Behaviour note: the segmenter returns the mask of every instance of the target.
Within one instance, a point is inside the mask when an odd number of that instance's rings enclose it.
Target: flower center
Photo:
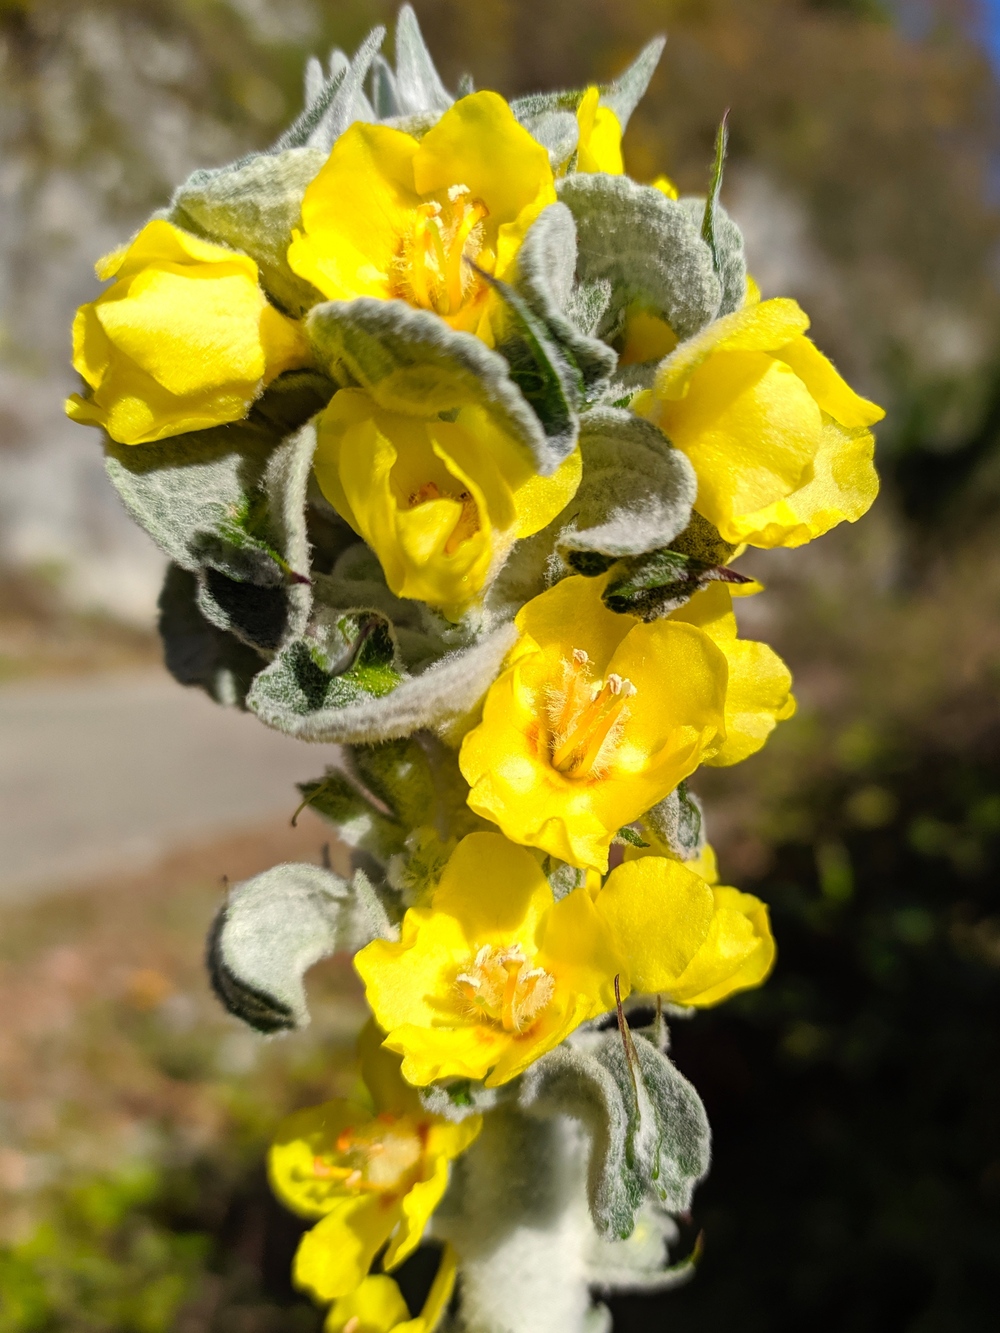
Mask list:
[[[519,945],[504,949],[484,945],[479,949],[470,965],[456,979],[456,986],[474,1016],[502,1026],[505,1031],[519,1033],[526,1031],[550,1003],[555,989],[554,978],[542,968],[531,968]]]
[[[610,758],[628,713],[626,702],[638,692],[630,681],[612,673],[603,682],[592,679],[588,654],[580,649],[574,649],[570,660],[564,660],[560,687],[552,692],[549,700],[550,750],[551,763],[556,770],[568,777],[585,778],[599,772]]]
[[[444,316],[457,314],[480,281],[466,260],[477,261],[483,249],[483,223],[490,212],[482,201],[472,198],[470,189],[464,185],[454,185],[449,190],[446,204],[430,201],[417,206],[412,232],[404,240],[395,265],[394,294],[417,306]]]
[[[441,490],[435,482],[431,481],[424,484],[409,497],[409,505],[411,509],[429,501],[445,498],[457,501],[461,506],[461,512],[453,530],[444,547],[445,554],[452,555],[461,544],[473,536],[480,528],[480,520],[478,508],[474,498],[468,491],[463,490],[456,495]]]
[[[336,1181],[352,1191],[381,1193],[395,1191],[405,1184],[422,1157],[424,1144],[421,1128],[408,1117],[383,1114],[359,1128],[348,1127],[339,1134],[334,1151],[314,1159],[313,1170],[317,1178]]]

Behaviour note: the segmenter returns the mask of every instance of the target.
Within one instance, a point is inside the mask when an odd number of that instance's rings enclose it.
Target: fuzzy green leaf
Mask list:
[[[687,457],[673,448],[655,425],[626,411],[608,406],[595,409],[581,417],[580,447],[583,458],[583,477],[576,495],[565,512],[572,518],[559,534],[558,545],[566,553],[587,552],[613,558],[655,550],[675,538],[687,526],[696,492],[696,478]]]
[[[685,861],[698,857],[705,846],[704,814],[701,802],[697,796],[688,789],[686,782],[681,782],[676,789],[643,816],[641,823],[660,839],[674,855]]]
[[[717,200],[713,208],[712,236],[713,264],[722,288],[722,295],[718,312],[719,318],[743,307],[746,295],[747,271],[743,235],[739,228]],[[694,224],[703,225],[709,202],[698,197],[680,199],[679,204]]]
[[[262,286],[286,312],[297,317],[322,298],[312,285],[292,272],[285,257],[292,238],[292,229],[300,225],[302,199],[307,187],[324,163],[326,155],[319,149],[302,147],[271,155],[262,154],[222,171],[197,171],[175,191],[167,217],[176,225],[210,241],[231,247],[249,255],[259,266]]]
[[[255,680],[247,704],[268,726],[311,741],[373,743],[402,737],[424,728],[443,731],[473,708],[491,684],[517,635],[512,624],[504,624],[473,645],[449,652],[425,665],[419,674],[404,675],[397,661],[385,658],[360,678],[357,673],[332,674],[330,652],[319,654],[315,640],[298,639],[286,647]],[[380,642],[389,636],[388,622],[381,620]],[[359,618],[374,613],[354,612],[354,625],[359,626]],[[346,614],[340,621],[350,625],[352,617]]]
[[[523,1082],[522,1105],[534,1115],[568,1114],[582,1121],[591,1137],[588,1195],[597,1231],[624,1238],[632,1234],[640,1208],[651,1199],[672,1213],[688,1210],[695,1186],[708,1171],[710,1138],[707,1117],[697,1093],[662,1052],[641,1034],[635,1040],[629,1033],[629,1055],[618,1031],[608,1031],[597,1034],[586,1034],[548,1054],[528,1071]]]
[[[307,864],[282,864],[234,887],[209,934],[207,957],[212,986],[227,1010],[264,1033],[305,1027],[309,1021],[303,980],[305,972],[319,960],[341,951],[354,951],[375,938],[395,938],[398,934],[392,915],[367,878],[358,873],[350,884],[324,868]]]
[[[590,335],[597,326],[611,298],[611,284],[602,278],[585,284],[576,282],[577,236],[573,215],[564,204],[555,203],[544,209],[529,229],[518,253],[514,285],[527,304],[542,322],[549,338],[554,342],[567,362],[578,370],[582,383],[582,398],[593,400],[608,381],[615,368],[617,356],[609,346]]]
[[[243,422],[136,447],[107,442],[106,469],[129,512],[176,564],[198,576],[198,607],[212,624],[254,646],[270,652],[304,628],[309,610],[309,553],[304,510],[316,433],[309,425],[280,441],[260,416]]]
[[[232,635],[210,623],[202,614],[197,605],[198,584],[194,575],[172,563],[168,568],[158,604],[158,628],[163,642],[165,666],[182,685],[200,687],[218,703],[242,708],[254,677],[266,664],[266,660],[256,651]]]
[[[598,332],[609,341],[621,331],[626,309],[635,304],[659,313],[680,339],[688,338],[713,320],[718,313],[723,291],[714,269],[712,252],[699,233],[700,219],[696,222],[685,207],[652,187],[636,184],[627,177],[598,174],[577,174],[566,177],[558,186],[560,200],[570,208],[576,223],[578,247],[577,279],[585,284],[607,279],[612,289],[611,301]]]
[[[621,560],[616,566],[603,594],[603,600],[611,611],[636,615],[647,621],[658,619],[685,604],[697,592],[713,581],[744,583],[752,581],[748,577],[724,566],[709,565],[671,547]]]

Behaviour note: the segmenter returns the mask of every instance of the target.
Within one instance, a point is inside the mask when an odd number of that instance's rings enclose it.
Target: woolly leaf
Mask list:
[[[746,297],[747,273],[743,233],[717,200],[713,210],[713,263],[722,288],[722,296],[718,312],[720,317],[742,308]],[[702,225],[708,206],[707,201],[696,197],[679,200],[680,206],[695,225]]]
[[[592,1216],[599,1232],[625,1238],[632,1234],[640,1208],[652,1198],[669,1211],[682,1212],[689,1208],[695,1186],[707,1172],[709,1160],[709,1130],[704,1108],[694,1089],[659,1049],[641,1035],[635,1040],[628,1032],[628,1056],[620,1032],[609,1031],[578,1038],[575,1043],[555,1049],[529,1069],[523,1080],[522,1105],[535,1116],[566,1114],[581,1120],[591,1136],[588,1190]]]
[[[654,620],[685,604],[698,591],[713,581],[743,583],[752,582],[750,578],[724,566],[708,565],[682,552],[667,548],[621,560],[615,568],[603,594],[603,599],[608,608],[618,613],[632,613],[647,621]]]
[[[647,848],[650,844],[643,840],[639,833],[629,825],[625,825],[619,829],[612,840],[613,844],[631,846],[637,848]]]
[[[619,1032],[607,1032],[595,1058],[610,1072],[623,1099],[629,1123],[629,1157],[646,1194],[656,1199],[667,1211],[679,1213],[689,1210],[695,1186],[707,1175],[710,1158],[710,1133],[706,1112],[696,1091],[661,1050],[641,1033],[633,1037],[626,1027],[624,1042]]]
[[[288,719],[307,719],[317,713],[347,709],[363,700],[376,699],[391,693],[401,679],[388,622],[373,612],[346,613],[320,630],[313,624],[307,636],[294,639],[256,679],[247,704],[271,726],[273,715]]]
[[[401,113],[405,115],[426,112],[442,113],[452,105],[453,100],[444,87],[423,38],[414,10],[407,4],[400,9],[395,32],[396,73],[395,78],[396,91]]]
[[[699,226],[684,207],[652,187],[639,185],[624,176],[597,174],[573,174],[558,183],[559,199],[570,208],[576,223],[578,247],[577,278],[584,283],[607,279],[612,287],[612,299],[599,332],[609,340],[619,332],[628,306],[636,304],[660,314],[681,340],[690,336],[717,317],[723,290],[714,269],[711,250],[699,234]]]
[[[358,870],[349,883],[325,868],[300,863],[280,865],[234,887],[208,933],[207,962],[213,989],[229,1012],[265,1034],[309,1025],[303,977],[315,963],[338,952],[355,952],[373,939],[398,939],[398,912],[388,905],[363,873]]]
[[[307,187],[323,165],[326,156],[320,149],[303,147],[269,155],[257,155],[234,166],[215,171],[197,171],[175,191],[167,217],[178,226],[212,242],[223,244],[248,254],[258,264],[263,287],[285,311],[297,317],[322,297],[310,284],[293,273],[287,262],[287,251],[292,239],[292,230],[300,224],[302,199]]]
[[[699,856],[705,846],[704,813],[700,799],[689,790],[685,782],[681,782],[676,789],[643,816],[642,823],[661,839],[673,854],[684,861],[691,860]]]
[[[327,869],[307,864],[282,864],[234,887],[212,927],[208,942],[208,967],[214,990],[229,1011],[262,1033],[307,1026],[309,1019],[303,982],[304,973],[316,962],[344,948],[358,948],[357,933],[365,934],[363,906],[360,913],[354,900],[357,891]],[[377,938],[378,921],[373,921],[366,938]]]
[[[580,447],[583,458],[583,477],[577,493],[565,512],[573,519],[559,534],[558,543],[563,552],[593,552],[613,558],[650,551],[665,545],[686,528],[696,492],[696,477],[687,457],[672,447],[657,426],[626,411],[608,406],[595,409],[581,417]]]
[[[645,92],[658,64],[666,42],[664,36],[652,40],[619,78],[609,83],[599,85],[600,103],[613,110],[624,132],[632,113]],[[577,89],[557,92],[531,94],[515,99],[510,105],[517,119],[528,128],[546,113],[557,111],[576,112],[587,89]]]
[[[689,524],[670,545],[671,550],[682,553],[707,566],[722,566],[732,558],[737,549],[735,545],[725,542],[713,524],[693,509]]]
[[[198,584],[194,575],[173,563],[168,568],[158,603],[158,628],[163,642],[165,666],[182,685],[200,687],[218,703],[242,708],[253,678],[266,664],[261,655],[231,634],[219,629],[203,616],[197,605]]]
[[[507,284],[483,274],[500,295],[507,306],[508,324],[498,349],[508,363],[510,376],[540,421],[551,449],[564,457],[576,447],[579,420],[578,413],[584,394],[583,378],[574,362],[562,353],[550,338],[548,329],[515,290]]]
[[[587,335],[596,327],[610,299],[611,283],[600,280],[586,284],[575,284],[577,246],[576,227],[572,213],[564,204],[556,203],[545,208],[529,229],[518,253],[515,286],[529,307],[541,320],[547,332],[568,362],[579,369],[585,397],[595,397],[615,369],[617,358],[610,346]]]
[[[645,93],[661,58],[667,39],[661,36],[650,41],[626,71],[609,85],[602,87],[600,102],[614,112],[624,131],[634,110]]]
[[[589,1284],[602,1294],[663,1291],[682,1284],[694,1275],[698,1251],[680,1263],[669,1266],[669,1248],[678,1238],[678,1228],[671,1217],[654,1204],[646,1202],[638,1211],[634,1230],[628,1238],[594,1236],[588,1244],[585,1256]]]
[[[304,514],[306,492],[315,444],[315,432],[309,425],[278,443],[272,431],[253,415],[247,421],[136,447],[107,443],[106,467],[128,511],[175,563],[199,577],[198,607],[213,625],[232,632],[254,647],[271,650],[304,628],[310,605],[308,582],[309,555]]]
[[[453,331],[437,314],[412,308],[402,301],[361,298],[348,302],[327,302],[312,309],[306,326],[318,359],[343,383],[355,383],[369,391],[379,405],[388,410],[419,415],[433,415],[474,404],[492,413],[499,425],[526,447],[542,475],[551,475],[569,451],[558,452],[512,378],[505,359],[472,334]]]
[[[564,168],[578,147],[579,135],[579,126],[575,115],[569,110],[552,109],[543,111],[538,116],[528,116],[522,122],[535,139],[547,150],[553,171],[557,172]]]
[[[728,146],[728,110],[724,115],[718,129],[715,144],[715,153],[708,196],[705,202],[701,230],[702,237],[711,250],[716,274],[721,272],[720,252],[717,247],[716,229],[717,213]]]
[[[588,1197],[592,1216],[598,1231],[624,1237],[630,1235],[645,1194],[643,1183],[630,1160],[629,1143],[630,1128],[628,1110],[616,1079],[595,1055],[575,1044],[558,1047],[529,1068],[522,1081],[521,1104],[531,1114],[547,1118],[556,1115],[569,1115],[581,1121],[591,1138],[588,1179]],[[601,1047],[610,1034],[600,1034],[595,1045]]]
[[[366,789],[389,810],[400,825],[407,830],[432,822],[435,802],[434,778],[428,756],[418,741],[408,736],[369,746],[353,746],[350,752],[352,767]]]
[[[392,857],[403,854],[411,830],[433,823],[435,808],[435,784],[428,757],[419,743],[410,737],[377,745],[345,748],[342,769],[328,768],[322,780],[300,784],[304,804],[334,822],[347,844],[373,855],[384,869]]]
[[[377,120],[381,121],[401,116],[403,112],[396,84],[395,74],[383,56],[377,54],[373,61],[370,77],[370,94],[374,112]]]
[[[372,30],[347,66],[331,61],[331,75],[316,96],[316,100],[306,108],[293,125],[278,140],[271,151],[276,154],[290,148],[303,147],[316,148],[328,155],[334,143],[353,121],[364,114],[364,102],[359,108],[359,101],[363,96],[363,85],[373,61],[386,35],[386,29],[380,25]]]
[[[309,741],[371,743],[403,737],[423,728],[444,731],[470,711],[478,702],[498,672],[504,658],[517,636],[514,626],[505,624],[472,646],[450,652],[424,668],[419,674],[404,677],[386,661],[375,676],[376,690],[360,688],[333,675],[315,657],[315,646],[300,638],[281,651],[272,664],[255,679],[247,704],[267,725]],[[400,683],[390,685],[390,672]]]

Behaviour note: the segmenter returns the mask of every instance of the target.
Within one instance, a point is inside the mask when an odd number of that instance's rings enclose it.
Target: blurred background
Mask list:
[[[884,493],[869,517],[800,551],[745,558],[770,591],[742,605],[745,632],[769,639],[793,666],[801,710],[750,763],[698,778],[726,879],[769,900],[781,954],[767,986],[674,1028],[674,1056],[707,1101],[716,1154],[683,1242],[704,1232],[704,1257],[694,1282],[665,1298],[616,1300],[616,1329],[762,1333],[975,1333],[1000,1326],[1000,123],[1000,7],[949,0],[414,0],[425,33],[450,87],[462,72],[508,95],[613,76],[655,32],[670,34],[664,61],[625,138],[628,169],[641,180],[665,170],[687,191],[704,191],[715,127],[728,106],[732,140],[723,198],[746,232],[751,268],[766,295],[794,295],[812,314],[814,336],[857,388],[889,409],[878,439]],[[287,1284],[297,1225],[269,1200],[260,1163],[271,1127],[285,1110],[343,1092],[361,1005],[348,970],[337,962],[315,970],[312,1029],[296,1038],[263,1043],[220,1013],[201,973],[202,938],[225,885],[283,859],[318,859],[329,832],[308,811],[292,830],[293,782],[317,776],[330,755],[289,742],[174,685],[159,665],[153,623],[162,558],[125,516],[103,475],[98,437],[63,420],[71,313],[96,290],[92,260],[130,234],[194,167],[219,164],[273,139],[300,107],[303,57],[354,44],[394,7],[374,0],[0,0],[0,1333],[308,1333],[321,1321]]]

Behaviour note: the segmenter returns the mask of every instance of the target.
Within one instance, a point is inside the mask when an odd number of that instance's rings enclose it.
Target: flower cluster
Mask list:
[[[354,57],[309,64],[305,112],[271,150],[190,178],[131,242],[97,266],[108,287],[76,315],[72,353],[84,387],[66,405],[73,419],[105,428],[108,473],[130,512],[171,559],[160,606],[167,663],[177,677],[297,738],[341,743],[344,762],[301,791],[354,851],[350,882],[316,866],[283,865],[234,889],[209,941],[213,982],[226,1007],[265,1033],[308,1022],[302,974],[323,955],[351,951],[372,1015],[359,1047],[363,1092],[295,1114],[279,1128],[269,1163],[275,1192],[312,1223],[295,1257],[295,1281],[329,1308],[329,1331],[428,1333],[444,1319],[471,1333],[604,1328],[589,1289],[666,1285],[688,1270],[666,1266],[674,1225],[708,1166],[708,1128],[698,1096],[669,1060],[664,1017],[715,1004],[766,979],[776,954],[764,903],[720,882],[689,779],[701,765],[731,765],[753,755],[794,708],[789,671],[768,645],[739,637],[732,599],[763,591],[736,563],[747,547],[796,547],[867,511],[877,492],[871,428],[881,411],[854,393],[806,335],[809,320],[791,299],[762,300],[746,270],[741,234],[719,203],[724,132],[707,197],[682,197],[666,177],[642,184],[624,174],[622,133],[660,58],[657,41],[613,84],[507,102],[494,92],[444,89],[408,6],[401,10],[392,68],[377,29]],[[428,1236],[446,1244],[424,1311],[414,1317],[388,1275]],[[626,1012],[657,1015],[633,1033]]]

